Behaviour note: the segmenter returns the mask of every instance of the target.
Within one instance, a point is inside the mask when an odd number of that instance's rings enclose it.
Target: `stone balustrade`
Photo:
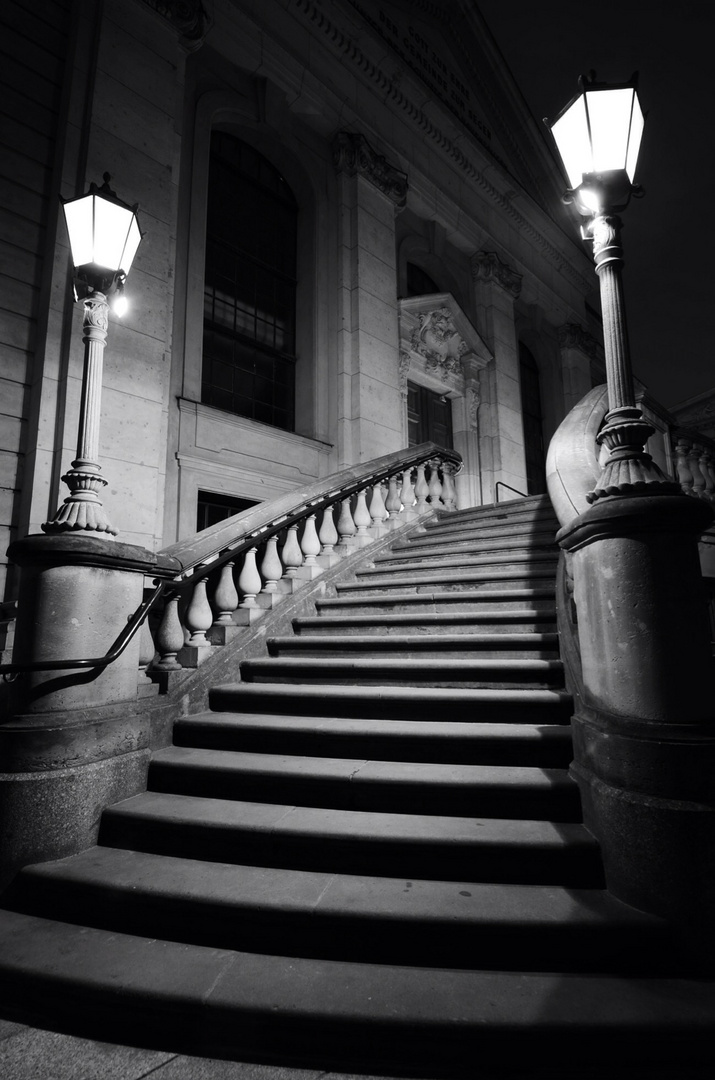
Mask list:
[[[162,552],[183,564],[182,571],[168,587],[163,612],[152,636],[147,620],[143,627],[139,667],[150,674],[198,667],[214,650],[337,562],[387,533],[436,510],[457,509],[454,476],[462,465],[458,454],[425,444],[325,479],[312,497],[292,496],[293,506],[288,508],[285,496],[272,504],[261,504]]]
[[[700,433],[677,428],[671,435],[674,454],[674,469],[681,487],[686,494],[701,498],[715,504],[715,444]]]

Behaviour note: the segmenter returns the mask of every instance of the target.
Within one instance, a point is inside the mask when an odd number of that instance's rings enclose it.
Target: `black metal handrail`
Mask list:
[[[497,481],[495,485],[495,489],[496,503],[500,502],[499,501],[499,488],[503,487],[513,492],[521,497],[528,497],[528,495],[509,485],[501,481]]]

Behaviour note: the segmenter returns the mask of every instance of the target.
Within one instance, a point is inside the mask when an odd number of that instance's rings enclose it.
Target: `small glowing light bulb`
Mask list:
[[[114,313],[118,318],[122,318],[126,313],[129,307],[127,298],[122,294],[115,297],[112,303],[112,309]]]

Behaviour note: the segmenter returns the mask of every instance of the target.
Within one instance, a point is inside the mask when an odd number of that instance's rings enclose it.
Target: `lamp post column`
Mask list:
[[[98,461],[103,358],[107,335],[109,307],[106,294],[95,290],[84,301],[83,340],[85,349],[78,437],[76,456],[71,468],[62,478],[70,490],[70,494],[58,511],[53,520],[42,525],[43,532],[50,533],[79,530],[114,536],[117,531],[111,524],[97,492],[108,483],[101,474],[101,467]]]
[[[629,347],[621,273],[623,253],[620,237],[621,220],[617,215],[606,211],[596,215],[590,223],[588,231],[594,245],[594,261],[600,285],[609,408],[605,426],[598,436],[598,442],[605,444],[610,453],[593,491],[586,495],[590,503],[607,496],[620,495],[677,493],[678,486],[667,478],[644,450],[645,443],[654,430],[636,407]]]

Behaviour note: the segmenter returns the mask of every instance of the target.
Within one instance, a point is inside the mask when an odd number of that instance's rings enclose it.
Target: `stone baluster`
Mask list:
[[[206,637],[206,632],[213,623],[213,616],[207,595],[207,578],[203,575],[194,584],[190,601],[185,614],[185,624],[190,636],[186,644],[190,647],[208,647],[209,643]]]
[[[318,536],[321,544],[321,552],[316,561],[322,569],[327,569],[335,565],[340,559],[340,554],[334,550],[339,538],[334,521],[334,505],[324,507],[322,521]]]
[[[700,465],[701,471],[705,479],[705,497],[710,501],[715,501],[715,470],[714,465],[715,461],[715,457],[710,450],[705,449],[700,459]]]
[[[353,513],[353,520],[357,530],[354,539],[357,547],[363,547],[373,542],[373,538],[368,531],[370,525],[372,520],[367,505],[366,497],[367,493],[365,489],[362,489],[356,493],[356,502],[355,509]]]
[[[429,494],[429,487],[425,475],[425,464],[419,464],[416,468],[416,476],[415,491],[416,501],[415,508],[418,514],[422,515],[429,512],[430,508],[427,502],[427,498]]]
[[[681,436],[677,436],[675,449],[676,451],[676,468],[678,480],[683,491],[687,494],[693,494],[693,489],[694,479],[690,470],[688,459],[691,446],[690,441]]]
[[[278,588],[278,584],[283,572],[282,564],[277,549],[278,536],[274,535],[267,540],[266,547],[260,569],[264,584],[260,594],[269,595],[276,592]]]
[[[243,598],[239,606],[240,609],[254,609],[258,607],[256,597],[262,586],[262,580],[256,565],[256,548],[251,548],[245,553],[243,566],[239,575],[238,584]]]
[[[298,568],[302,566],[303,560],[303,554],[298,539],[298,525],[294,524],[288,528],[285,542],[282,549],[281,555],[281,559],[284,569],[283,579],[289,579],[295,577]]]
[[[398,489],[398,479],[397,475],[391,475],[388,480],[388,493],[385,505],[389,515],[387,523],[388,528],[393,529],[399,527],[400,523],[399,518],[402,507],[400,492]]]
[[[457,510],[457,494],[454,479],[456,468],[452,462],[444,462],[442,466],[443,482],[442,500],[446,509],[451,512]]]
[[[388,517],[388,513],[385,507],[382,485],[382,480],[373,485],[371,497],[369,506],[372,524],[371,528],[374,537],[377,538],[385,534],[387,530],[384,524]]]
[[[312,514],[305,521],[300,546],[303,557],[303,564],[296,572],[296,577],[302,580],[313,580],[323,572],[317,560],[321,550],[321,545],[316,528],[316,515]]]
[[[177,660],[177,656],[184,645],[184,633],[178,613],[179,595],[175,594],[166,601],[161,621],[158,629],[156,642],[159,659],[153,666],[156,670],[165,671],[181,670],[182,666]]]
[[[316,515],[312,514],[306,519],[301,542],[301,548],[304,558],[304,567],[316,567],[316,558],[320,553],[321,549],[321,545],[316,528]]]
[[[432,459],[429,463],[430,467],[429,494],[430,502],[432,509],[441,509],[445,507],[441,497],[443,487],[439,473],[439,465],[440,463],[438,459]]]
[[[400,489],[400,498],[403,509],[403,520],[407,522],[414,519],[418,516],[415,507],[415,491],[412,479],[412,467],[403,471]]]
[[[342,555],[349,555],[355,548],[355,537],[357,532],[357,528],[354,522],[351,509],[351,498],[346,498],[341,501],[341,508],[337,525],[337,529],[339,536],[339,541],[335,549]]]
[[[233,623],[233,614],[238,607],[239,597],[234,581],[234,561],[229,561],[221,567],[220,577],[214,595],[214,607],[216,614],[214,620],[214,626],[229,625]]]
[[[145,617],[141,625],[140,632],[139,667],[140,671],[145,671],[153,662],[156,652],[148,617]]]
[[[706,487],[705,478],[700,467],[700,459],[702,452],[702,448],[693,442],[688,457],[688,465],[693,478],[693,493],[699,497],[704,495]]]

